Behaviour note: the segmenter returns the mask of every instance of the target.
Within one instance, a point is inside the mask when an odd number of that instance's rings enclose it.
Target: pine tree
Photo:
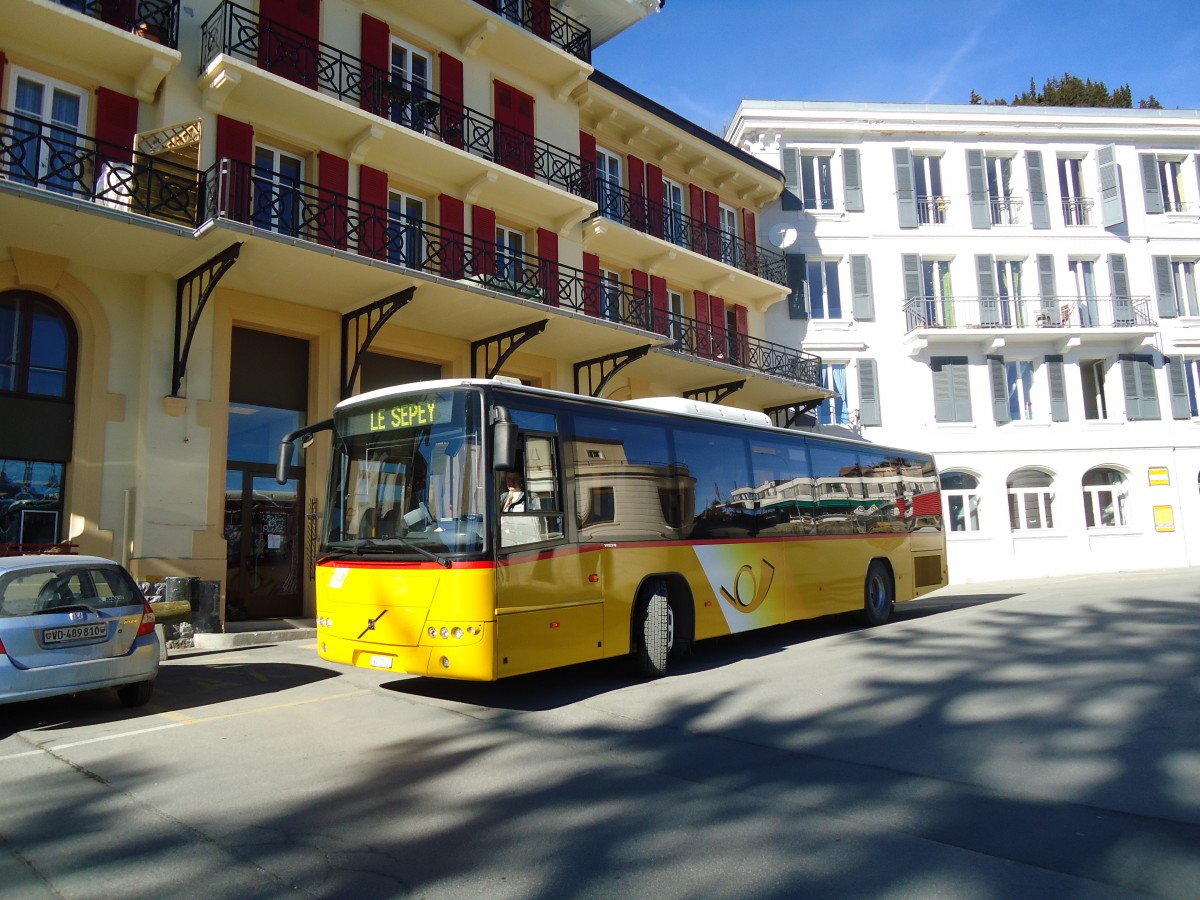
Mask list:
[[[1028,91],[1014,96],[1011,102],[1011,106],[1084,107],[1133,108],[1132,87],[1127,83],[1110,91],[1103,81],[1086,80],[1065,72],[1061,78],[1047,78],[1039,91],[1035,79],[1031,77]],[[1010,105],[1010,101],[1000,98],[989,101],[985,100],[973,89],[970,95],[970,104],[975,105]],[[1149,109],[1162,109],[1161,104],[1152,93],[1148,99],[1138,100],[1138,108]]]

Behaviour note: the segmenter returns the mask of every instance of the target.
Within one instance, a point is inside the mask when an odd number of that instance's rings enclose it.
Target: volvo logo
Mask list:
[[[377,622],[386,615],[387,610],[385,609],[377,616],[373,618],[368,618],[366,627],[357,638],[360,639],[370,631],[375,630]]]

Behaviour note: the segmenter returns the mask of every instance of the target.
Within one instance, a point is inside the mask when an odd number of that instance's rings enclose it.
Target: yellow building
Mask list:
[[[271,477],[279,440],[285,432],[326,417],[339,398],[384,385],[433,378],[509,376],[535,385],[619,399],[675,395],[776,412],[779,417],[822,398],[818,359],[765,336],[765,309],[790,298],[785,257],[763,246],[755,222],[784,189],[781,173],[592,69],[591,49],[655,11],[656,0],[573,0],[569,16],[547,0],[338,0],[215,2],[211,0],[7,0],[0,33],[0,537],[9,550],[62,543],[125,561],[141,580],[184,574],[221,581],[229,615],[259,618],[310,613],[316,517],[322,509],[328,446],[313,444],[283,488]]]

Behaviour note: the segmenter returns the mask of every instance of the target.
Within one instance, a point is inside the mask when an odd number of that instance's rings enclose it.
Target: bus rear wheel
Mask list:
[[[674,643],[674,616],[664,582],[658,581],[648,586],[647,597],[637,605],[638,612],[635,621],[636,661],[639,674],[652,678],[662,677],[666,673],[668,658]]]
[[[864,603],[862,618],[866,624],[873,627],[885,624],[891,618],[895,603],[895,589],[889,567],[879,560],[874,560],[867,569],[864,589]]]

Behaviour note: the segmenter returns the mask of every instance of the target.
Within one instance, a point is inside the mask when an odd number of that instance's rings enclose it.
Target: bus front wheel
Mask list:
[[[862,618],[866,624],[873,627],[885,624],[891,618],[895,603],[895,590],[890,568],[879,560],[874,560],[867,569],[864,589],[864,603]]]
[[[658,581],[648,585],[647,596],[638,605],[635,620],[636,662],[639,673],[646,677],[655,678],[665,676],[668,658],[674,643],[674,615],[669,601],[665,583]]]

